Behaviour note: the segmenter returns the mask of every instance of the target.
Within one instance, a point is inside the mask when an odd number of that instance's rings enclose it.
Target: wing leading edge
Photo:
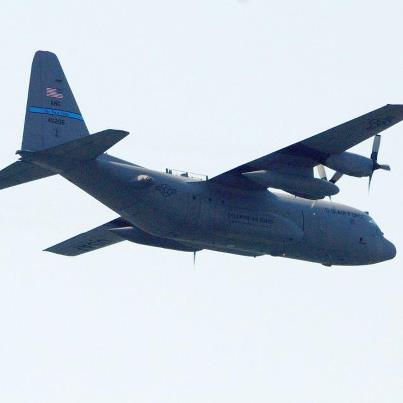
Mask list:
[[[403,120],[403,105],[395,105],[389,104],[342,124],[306,139],[232,169],[210,179],[211,183],[216,183],[228,186],[250,189],[264,189],[268,187],[250,180],[242,174],[259,171],[270,171],[285,174],[302,176],[306,178],[313,178],[313,167],[324,163],[329,156],[341,153],[371,137],[387,129]]]

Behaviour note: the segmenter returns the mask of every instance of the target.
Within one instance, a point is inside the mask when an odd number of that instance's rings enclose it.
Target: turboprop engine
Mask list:
[[[334,154],[327,158],[324,164],[335,171],[339,172],[346,175],[357,177],[366,177],[371,175],[374,169],[374,163],[372,159],[356,154],[348,152],[344,152],[340,154]]]
[[[370,187],[373,174],[376,170],[383,170],[390,171],[390,166],[386,164],[379,164],[377,159],[380,146],[381,137],[378,133],[374,138],[370,159],[364,156],[348,152],[343,152],[339,154],[335,154],[331,155],[325,160],[324,165],[336,171],[335,173],[329,182],[336,183],[344,174],[356,177],[369,177],[369,189]],[[326,173],[322,164],[318,165],[319,174],[322,180],[327,181]]]
[[[339,192],[339,188],[334,184],[329,181],[324,181],[324,180],[312,177],[307,177],[299,175],[288,174],[261,170],[262,171],[247,172],[242,174],[249,179],[263,186],[282,190],[294,195],[314,200],[321,199],[325,197],[334,195]]]

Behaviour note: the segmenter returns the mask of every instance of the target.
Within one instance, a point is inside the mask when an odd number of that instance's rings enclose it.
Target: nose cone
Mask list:
[[[396,255],[396,249],[393,243],[389,241],[386,239],[384,239],[383,244],[383,260],[388,260],[393,259]]]

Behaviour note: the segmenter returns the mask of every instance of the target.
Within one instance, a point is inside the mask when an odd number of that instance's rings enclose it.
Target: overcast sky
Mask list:
[[[0,401],[9,403],[212,402],[401,403],[403,396],[403,238],[402,229],[403,127],[402,123],[387,131],[382,139],[379,161],[391,164],[392,172],[375,172],[370,196],[364,179],[342,178],[340,194],[333,199],[369,211],[396,247],[399,255],[392,261],[368,267],[328,268],[315,264],[265,256],[255,259],[210,252],[199,252],[195,269],[189,254],[123,243],[73,259],[41,252],[47,247],[116,217],[114,213],[62,178],[54,177],[0,192]],[[1,139],[0,156],[1,168],[16,160],[15,151],[20,148],[31,60],[36,49],[56,51],[91,132],[112,128],[129,130],[132,134],[113,148],[112,154],[155,169],[175,168],[214,175],[389,103],[403,103],[403,1],[282,1],[247,0],[49,1],[2,1],[0,16],[1,59],[0,74]],[[369,157],[371,141],[355,149]]]

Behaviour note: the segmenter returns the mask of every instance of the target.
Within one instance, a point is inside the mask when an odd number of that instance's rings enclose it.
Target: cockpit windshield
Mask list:
[[[385,235],[384,234],[380,229],[378,225],[374,219],[372,217],[368,216],[368,222],[372,225],[374,226],[375,230],[377,235],[381,236]]]

